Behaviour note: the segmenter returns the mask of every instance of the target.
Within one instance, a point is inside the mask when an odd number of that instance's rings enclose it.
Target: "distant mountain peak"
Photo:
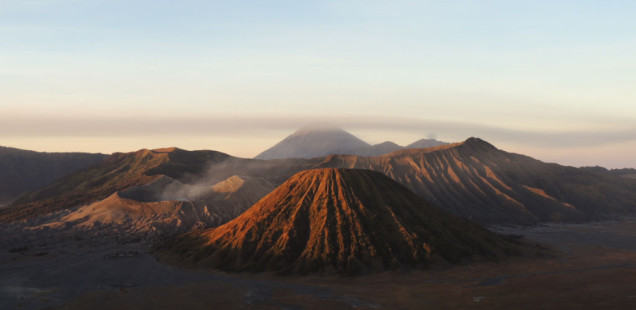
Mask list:
[[[302,158],[307,158],[325,156],[331,154],[356,154],[358,150],[370,147],[369,144],[340,128],[320,126],[321,127],[310,126],[298,130],[281,141],[269,149],[256,156],[256,159]]]
[[[303,134],[317,132],[333,132],[348,133],[347,131],[339,127],[330,125],[310,125],[302,127],[301,128],[295,131],[292,135]]]
[[[425,148],[442,145],[446,143],[431,139],[422,139],[406,147],[401,146],[391,141],[386,141],[378,144],[372,145],[362,140],[341,128],[335,126],[314,125],[301,128],[270,148],[255,157],[257,159],[307,158],[326,156],[336,154],[356,155],[365,156],[377,156],[389,153],[406,148]]]
[[[164,148],[159,148],[150,150],[157,153],[170,153],[176,151],[180,151],[182,150],[176,147],[166,147]]]
[[[461,145],[465,145],[470,147],[477,148],[493,150],[497,150],[497,148],[491,144],[486,141],[476,137],[471,137],[462,142]]]
[[[435,139],[429,138],[425,138],[416,141],[404,147],[408,149],[413,148],[426,148],[438,146],[448,144],[445,142],[439,141]]]

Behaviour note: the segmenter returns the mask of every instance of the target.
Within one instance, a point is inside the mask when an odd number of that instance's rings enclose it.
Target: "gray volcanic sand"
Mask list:
[[[604,221],[580,224],[544,224],[539,226],[528,228],[523,227],[517,228],[491,227],[492,230],[505,234],[519,234],[543,244],[550,245],[561,251],[570,252],[575,249],[582,246],[598,246],[615,249],[636,252],[636,218],[632,217],[624,217],[619,219],[608,221]]]
[[[524,298],[541,301],[535,298],[549,290],[554,299],[565,304],[553,304],[551,308],[581,306],[567,303],[569,298],[583,294],[581,301],[591,309],[600,305],[629,308],[636,305],[636,300],[623,291],[633,287],[626,285],[636,272],[636,218],[624,218],[619,220],[584,224],[551,224],[528,228],[491,228],[501,233],[520,234],[551,247],[558,253],[556,258],[518,259],[501,264],[476,264],[440,270],[405,272],[389,272],[376,275],[356,277],[317,276],[301,277],[277,277],[269,275],[239,274],[183,270],[160,264],[146,251],[148,244],[138,237],[125,237],[113,232],[92,236],[87,233],[61,229],[29,230],[20,225],[4,225],[0,230],[0,309],[37,309],[52,307],[67,309],[158,308],[169,309],[174,307],[193,308],[216,305],[220,308],[313,309],[354,309],[393,308],[416,309],[426,305],[436,308],[505,308]],[[596,280],[599,288],[590,288],[578,282]],[[608,298],[621,302],[617,304],[604,304]],[[549,289],[543,287],[551,284],[557,285]]]
[[[268,298],[273,290],[286,290],[319,298],[326,298],[332,295],[329,289],[304,285],[292,285],[266,278],[253,277],[212,272],[184,270],[158,263],[153,256],[146,252],[149,244],[143,242],[137,237],[126,238],[114,233],[90,236],[85,232],[49,229],[35,231],[23,230],[17,224],[12,227],[4,227],[0,239],[0,309],[36,309],[59,306],[71,299],[93,291],[106,292],[122,292],[137,288],[149,288],[167,286],[184,286],[195,283],[214,282],[233,287],[240,287],[245,291],[241,299],[248,305]],[[364,302],[350,297],[349,304],[364,304]]]

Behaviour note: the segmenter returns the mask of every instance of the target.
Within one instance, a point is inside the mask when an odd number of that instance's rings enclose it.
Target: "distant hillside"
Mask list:
[[[175,148],[149,150],[145,149],[129,153],[115,153],[100,163],[62,178],[43,188],[23,196],[4,208],[0,210],[0,222],[29,219],[63,210],[74,211],[85,205],[92,204],[113,196],[109,203],[97,204],[93,207],[79,210],[87,220],[108,211],[103,206],[113,206],[113,202],[125,202],[126,208],[131,214],[119,214],[133,223],[148,223],[150,219],[139,218],[136,209],[143,209],[155,202],[172,201],[168,204],[159,204],[165,208],[158,216],[163,216],[184,206],[194,206],[199,209],[208,207],[210,214],[217,214],[213,220],[206,221],[207,224],[222,224],[233,218],[264,196],[270,191],[296,172],[310,168],[315,163],[320,162],[321,158],[313,160],[280,160],[264,161],[238,158],[215,151],[188,151]],[[184,204],[178,202],[193,202]],[[141,227],[151,227],[145,224]],[[156,216],[148,213],[149,217]]]
[[[256,159],[298,158],[307,158],[323,156],[331,154],[353,154],[359,149],[365,149],[372,146],[342,129],[336,128],[313,128],[311,129],[302,129],[295,132],[269,149],[256,156]]]
[[[501,256],[515,252],[515,246],[504,238],[474,223],[447,214],[381,173],[365,170],[333,169],[315,169],[298,173],[237,218],[220,227],[190,233],[171,240],[158,247],[155,252],[163,259],[182,265],[238,271],[274,271],[303,274],[313,272],[341,273],[352,274],[408,267],[423,268],[437,258],[456,264],[476,257],[494,260]]]
[[[636,179],[636,169],[632,168],[624,168],[622,169],[614,169],[610,170],[610,173],[623,177],[627,178]]]
[[[29,218],[60,210],[68,209],[101,200],[119,191],[136,186],[147,184],[163,175],[177,179],[185,178],[204,171],[206,165],[209,161],[222,160],[230,156],[219,152],[209,151],[194,151],[190,152],[174,148],[170,149],[148,150],[144,149],[133,153],[115,153],[104,160],[88,168],[66,176],[50,185],[21,197],[0,211],[0,221]]]
[[[31,192],[44,186],[64,176],[79,170],[96,164],[104,160],[108,156],[103,154],[77,153],[54,153],[38,152],[0,146],[0,205],[7,204],[21,195]]]
[[[417,141],[410,144],[403,148],[409,149],[416,148],[427,148],[447,144],[447,143],[442,142],[435,139],[421,139]]]
[[[329,128],[304,128],[295,132],[267,150],[256,156],[255,159],[274,159],[297,158],[310,158],[330,155],[333,154],[345,154],[365,156],[377,156],[406,148],[393,142],[388,141],[374,145],[370,144],[339,128],[327,127]],[[422,139],[406,147],[407,148],[421,148],[441,145],[446,143],[431,139]]]
[[[636,169],[634,168],[609,169],[607,169],[603,167],[597,166],[593,166],[595,167],[582,167],[581,169],[588,171],[590,171],[600,173],[608,173],[616,176],[633,179],[636,179]]]
[[[505,152],[480,139],[470,137],[465,142],[425,149],[407,149],[376,157],[364,157],[348,155],[331,155],[318,166],[369,169],[379,171],[399,182],[426,199],[452,213],[485,224],[500,224],[529,225],[541,222],[571,222],[603,219],[614,213],[636,213],[636,181],[620,177],[606,171],[594,171],[545,163],[526,156]]]
[[[169,200],[187,201],[224,199],[235,210],[243,210],[299,171],[318,168],[346,168],[375,170],[397,181],[420,196],[448,212],[483,224],[514,225],[531,225],[544,222],[574,222],[607,219],[614,214],[631,214],[636,212],[636,180],[620,176],[604,169],[577,168],[545,163],[526,156],[505,152],[478,138],[469,138],[465,142],[426,148],[404,149],[380,156],[333,155],[306,159],[289,159],[259,160],[238,158],[214,151],[154,150],[142,150],[134,153],[114,154],[102,163],[67,176],[42,189],[22,197],[11,205],[0,211],[0,219],[5,221],[30,218],[58,210],[67,210],[104,199],[119,191],[122,198],[146,202]],[[217,194],[206,196],[213,187],[220,192],[227,192],[221,199]],[[214,223],[231,219],[224,216]]]

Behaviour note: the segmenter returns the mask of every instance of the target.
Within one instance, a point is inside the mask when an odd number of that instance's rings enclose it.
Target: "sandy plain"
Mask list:
[[[29,230],[19,225],[4,225],[0,239],[0,309],[7,309],[323,309],[622,309],[636,309],[636,246],[636,218],[622,218],[617,220],[582,224],[551,224],[528,228],[491,227],[500,233],[524,235],[527,239],[546,245],[550,250],[537,250],[536,254],[497,263],[479,263],[451,267],[443,266],[424,271],[398,271],[355,277],[333,276],[275,276],[267,274],[230,274],[213,271],[183,270],[160,264],[147,251],[149,244],[143,241],[143,236],[122,236],[115,232],[96,235],[60,228]]]

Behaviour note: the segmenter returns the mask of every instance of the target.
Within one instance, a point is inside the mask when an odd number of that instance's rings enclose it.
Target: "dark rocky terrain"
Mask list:
[[[7,147],[0,146],[0,206],[7,204],[24,194],[28,193],[45,186],[62,177],[69,174],[98,163],[105,159],[108,156],[103,154],[79,153],[51,153],[30,151]]]

